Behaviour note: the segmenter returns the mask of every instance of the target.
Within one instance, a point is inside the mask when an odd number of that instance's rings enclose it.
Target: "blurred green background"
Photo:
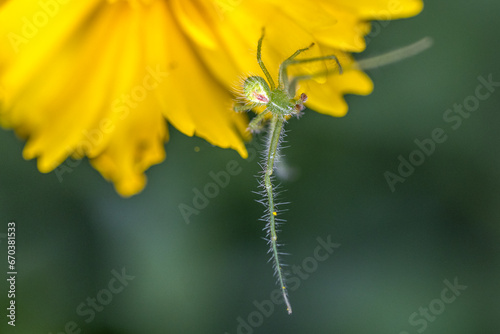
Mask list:
[[[0,233],[6,233],[9,220],[17,222],[17,324],[15,328],[6,325],[7,283],[0,284],[2,315],[0,333],[70,333],[73,320],[83,333],[411,333],[499,333],[500,324],[500,194],[499,116],[500,86],[455,130],[442,118],[446,110],[474,95],[480,76],[499,82],[500,1],[461,1],[427,1],[423,13],[414,18],[381,24],[367,38],[369,47],[359,58],[377,55],[428,36],[435,38],[432,49],[403,62],[368,72],[376,84],[374,93],[367,97],[347,96],[350,110],[345,118],[334,118],[307,111],[303,119],[288,122],[288,146],[284,151],[288,164],[297,172],[295,179],[284,182],[283,200],[291,202],[283,216],[287,221],[280,236],[289,265],[305,266],[299,287],[289,292],[294,311],[289,317],[281,304],[269,309],[271,293],[276,287],[260,220],[263,209],[256,201],[258,159],[242,160],[235,152],[213,147],[200,139],[186,137],[173,129],[165,162],[148,170],[149,185],[141,194],[129,199],[120,198],[106,181],[84,161],[60,182],[54,173],[40,175],[33,161],[24,161],[21,156],[23,144],[11,131],[0,131]],[[414,141],[428,139],[435,128],[442,128],[448,138],[392,192],[383,174],[387,171],[397,173],[400,155],[407,159],[417,147]],[[202,189],[212,181],[209,173],[223,171],[232,159],[238,163],[242,170],[186,225],[178,206],[183,203],[192,206],[193,188]],[[313,259],[320,237],[341,245],[321,263]],[[122,290],[114,280],[113,270],[135,277]],[[106,304],[91,319],[87,298],[97,298]],[[7,272],[5,234],[0,235],[1,267]],[[444,280],[463,286],[454,299]],[[109,282],[120,292],[110,294]],[[267,306],[263,313],[255,304]]]

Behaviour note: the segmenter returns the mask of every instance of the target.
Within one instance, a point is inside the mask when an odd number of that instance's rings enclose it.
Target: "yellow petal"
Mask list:
[[[295,0],[288,1],[286,6],[279,6],[280,0],[273,0],[274,3],[281,8],[286,15],[305,29],[310,35],[316,43],[328,45],[328,46],[346,51],[357,52],[364,50],[365,44],[363,36],[369,32],[369,26],[368,22],[361,20],[359,15],[353,12],[349,9],[338,5],[336,1],[324,1],[303,3],[305,1]],[[292,38],[294,34],[290,34]]]
[[[354,1],[350,0],[335,0],[335,4],[352,12],[367,20],[392,20],[401,18],[414,16],[421,12],[424,5],[421,0],[358,0]],[[329,0],[318,0],[323,3],[329,3]]]
[[[13,109],[22,123],[24,119],[35,120],[30,138],[22,154],[28,159],[39,157],[38,166],[41,172],[49,172],[63,161],[77,146],[83,150],[78,155],[91,155],[100,150],[106,139],[107,134],[100,131],[99,127],[103,119],[113,121],[116,116],[111,114],[109,98],[113,96],[115,91],[129,91],[130,82],[135,78],[135,71],[121,71],[116,66],[116,58],[120,59],[118,65],[138,67],[137,54],[133,49],[126,55],[120,57],[120,45],[126,45],[127,41],[134,38],[134,17],[126,17],[110,8],[96,17],[91,29],[87,29],[75,48],[64,48],[50,65],[40,69],[31,77],[35,78],[14,101]],[[81,68],[75,68],[73,59],[78,59]],[[96,50],[95,44],[103,45],[102,49]],[[127,26],[131,26],[129,35],[125,30]],[[109,28],[110,21],[117,22]],[[101,55],[96,58],[96,51]],[[36,116],[28,114],[37,112]]]
[[[114,128],[113,134],[106,147],[98,156],[91,160],[92,165],[107,179],[113,182],[118,193],[124,196],[131,196],[141,191],[146,183],[145,171],[152,165],[164,161],[165,153],[163,144],[168,138],[166,123],[160,110],[157,100],[151,95],[141,102],[140,107],[131,110]]]
[[[414,16],[421,12],[423,8],[423,2],[420,0],[358,0],[354,1],[350,0],[335,0],[335,3],[355,13],[365,20],[390,20]],[[329,2],[329,0],[319,0],[322,2]]]
[[[303,83],[298,92],[305,92],[308,96],[307,106],[313,110],[321,113],[339,117],[343,116],[347,113],[348,107],[342,95],[349,94],[367,95],[371,93],[373,89],[373,84],[370,78],[364,72],[357,70],[352,67],[354,61],[351,56],[346,54],[329,48],[325,48],[325,52],[332,54],[336,54],[344,69],[343,74],[336,74],[328,76],[327,82],[323,84],[310,80]]]
[[[158,92],[162,95],[163,111],[167,119],[178,129],[189,136],[196,135],[205,139],[211,143],[220,147],[236,149],[244,158],[248,155],[242,140],[246,127],[246,115],[234,113],[231,108],[231,96],[223,86],[214,83],[213,78],[196,56],[172,17],[168,17],[164,22],[165,31],[169,31],[167,60],[171,65],[166,82],[159,87]]]
[[[3,82],[14,90],[18,89],[31,80],[33,72],[51,62],[54,55],[59,51],[62,44],[74,37],[90,14],[99,6],[100,0],[70,2],[47,9],[49,14],[41,6],[37,1],[8,1],[0,9],[0,35],[5,38],[0,39],[1,50],[0,55],[0,74],[4,75]]]

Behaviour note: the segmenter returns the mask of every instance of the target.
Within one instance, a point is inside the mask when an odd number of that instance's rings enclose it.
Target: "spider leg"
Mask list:
[[[264,124],[262,121],[266,115],[267,116],[270,113],[267,109],[265,110],[253,118],[251,122],[249,124],[248,129],[253,133],[258,132],[263,128]]]
[[[288,85],[288,75],[286,70],[288,66],[296,61],[294,58],[298,56],[301,53],[307,50],[315,44],[313,42],[309,47],[297,50],[297,51],[284,61],[281,64],[279,68],[279,72],[278,85],[281,87],[286,89]]]
[[[237,103],[233,106],[233,110],[236,112],[243,112],[250,111],[254,108],[260,106],[260,104],[247,104]]]
[[[299,81],[311,79],[311,78],[316,77],[313,75],[299,75],[301,76],[292,77],[294,78],[290,81],[288,89],[288,95],[290,96],[295,95],[295,94],[297,90],[297,85]],[[327,74],[327,72],[322,72],[322,74]]]
[[[335,55],[326,56],[310,58],[297,60],[293,59],[287,60],[280,66],[280,73],[283,67],[284,78],[286,78],[286,83],[284,87],[289,95],[293,97],[295,95],[297,82],[301,80],[306,80],[312,78],[329,74],[332,71],[325,71],[314,74],[308,75],[304,75],[298,76],[293,79],[291,83],[288,83],[288,77],[286,73],[286,68],[291,65],[295,64],[308,63],[317,61],[328,60],[334,60],[336,63],[339,70],[339,74],[342,74],[343,70],[341,65],[338,59]]]
[[[262,30],[262,34],[258,42],[257,55],[257,59],[258,63],[266,77],[269,83],[271,90],[275,90],[275,84],[272,78],[262,60],[261,56],[261,52],[262,44],[265,34],[265,29],[263,26]]]

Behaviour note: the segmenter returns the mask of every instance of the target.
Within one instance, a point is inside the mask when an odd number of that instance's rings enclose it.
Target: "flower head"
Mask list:
[[[38,169],[42,172],[49,172],[57,168],[69,157],[77,158],[88,157],[93,166],[106,178],[112,181],[120,195],[129,196],[142,190],[146,182],[144,172],[152,165],[165,159],[164,143],[168,140],[168,123],[189,136],[196,135],[219,147],[236,149],[243,157],[248,156],[243,141],[249,138],[247,116],[232,111],[229,89],[242,73],[260,73],[254,57],[262,26],[267,28],[267,46],[262,52],[270,71],[277,71],[279,65],[287,55],[314,42],[317,46],[309,51],[308,57],[335,54],[346,70],[342,76],[319,77],[304,83],[301,88],[309,95],[309,107],[319,112],[337,116],[345,115],[347,108],[342,96],[347,93],[366,94],[372,92],[372,83],[364,73],[351,67],[350,52],[361,52],[365,47],[363,37],[370,29],[369,20],[407,17],[417,14],[422,8],[421,0],[320,0],[313,2],[294,0],[244,0],[238,1],[216,0],[106,0],[70,1],[0,0],[0,117],[0,124],[28,140],[22,155],[27,159],[37,158]],[[293,68],[291,74],[318,73],[328,68],[328,62]]]

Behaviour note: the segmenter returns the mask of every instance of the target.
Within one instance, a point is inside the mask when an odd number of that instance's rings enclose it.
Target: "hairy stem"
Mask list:
[[[273,173],[275,159],[277,155],[281,134],[283,128],[284,120],[283,116],[275,115],[270,123],[268,146],[269,144],[266,160],[266,168],[264,178],[265,189],[266,189],[268,199],[269,219],[269,241],[271,245],[271,249],[275,267],[283,297],[289,314],[293,313],[290,305],[284,280],[284,275],[280,263],[278,249],[276,227],[275,217],[277,213],[275,212],[273,186],[271,180],[271,176]]]

